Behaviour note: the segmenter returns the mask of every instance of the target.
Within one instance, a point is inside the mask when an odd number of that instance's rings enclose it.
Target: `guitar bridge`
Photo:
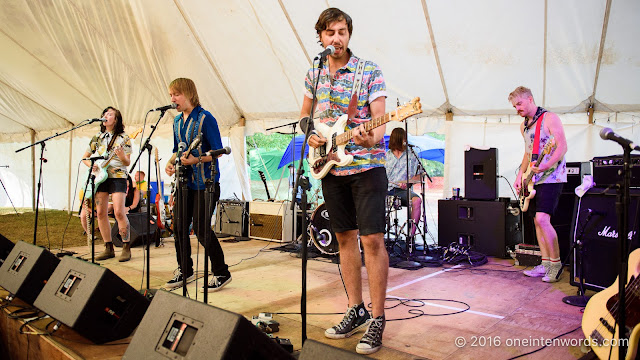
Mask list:
[[[599,346],[603,344],[604,338],[597,330],[594,330],[590,335],[590,337],[592,341],[594,344]]]

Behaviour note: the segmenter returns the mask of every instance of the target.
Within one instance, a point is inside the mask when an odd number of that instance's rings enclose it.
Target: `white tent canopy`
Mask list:
[[[356,55],[376,61],[382,68],[388,86],[387,111],[419,95],[425,112],[409,120],[409,131],[416,135],[435,130],[446,134],[446,184],[462,187],[463,150],[466,145],[498,147],[501,173],[511,181],[522,156],[522,144],[517,125],[520,121],[507,100],[507,94],[520,84],[531,88],[538,104],[559,113],[566,126],[569,143],[568,161],[585,161],[595,156],[621,152],[618,145],[598,139],[599,128],[604,125],[640,143],[637,129],[640,107],[640,50],[636,42],[640,35],[640,2],[633,0],[595,0],[551,1],[498,0],[484,1],[462,0],[335,1],[251,0],[119,0],[101,1],[61,0],[4,0],[0,17],[0,117],[2,158],[0,176],[17,206],[30,206],[40,149],[14,154],[17,149],[100,115],[102,109],[112,104],[123,112],[128,133],[142,125],[147,110],[169,103],[167,84],[177,76],[195,79],[203,106],[216,116],[223,134],[233,146],[234,161],[223,175],[231,180],[222,197],[235,193],[250,198],[244,166],[243,136],[298,119],[303,93],[303,76],[320,50],[313,24],[326,6],[338,6],[353,17],[354,31],[350,46]],[[44,165],[46,202],[53,208],[67,208],[79,159],[96,124],[47,142],[48,158],[57,160]],[[172,110],[164,117],[154,138],[164,159],[171,151],[171,118],[177,114]],[[587,111],[590,105],[596,111],[590,124]],[[0,193],[1,205],[10,206],[4,193]],[[507,186],[501,188],[501,196],[510,195]],[[158,119],[155,112],[148,121]]]

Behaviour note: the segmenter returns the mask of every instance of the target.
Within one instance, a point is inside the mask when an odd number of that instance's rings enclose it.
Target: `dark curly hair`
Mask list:
[[[315,29],[317,33],[318,39],[320,38],[320,33],[328,27],[333,22],[345,20],[346,22],[350,38],[352,35],[353,30],[352,19],[348,14],[337,8],[326,8],[320,15],[315,26]],[[319,43],[321,44],[320,40],[319,39]]]

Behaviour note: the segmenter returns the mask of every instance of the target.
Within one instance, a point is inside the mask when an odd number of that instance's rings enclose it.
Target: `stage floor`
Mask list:
[[[575,295],[577,289],[570,285],[567,268],[559,283],[547,284],[536,278],[523,277],[522,267],[515,267],[512,260],[490,258],[488,264],[473,268],[446,266],[412,270],[390,268],[386,307],[387,322],[382,349],[370,357],[381,359],[472,359],[486,358],[506,359],[535,350],[546,340],[577,328],[581,325],[582,309],[562,303],[563,296]],[[221,242],[233,281],[219,292],[209,293],[208,304],[240,314],[248,318],[261,312],[271,312],[280,324],[280,331],[274,335],[290,339],[297,353],[301,348],[301,259],[292,253],[273,250],[283,244],[255,240],[236,242]],[[354,353],[362,332],[344,340],[331,340],[324,337],[324,330],[340,321],[347,304],[338,266],[327,258],[319,257],[308,261],[307,308],[307,337]],[[150,289],[160,289],[171,278],[176,267],[173,238],[166,238],[163,246],[151,249],[150,274]],[[137,289],[146,289],[142,246],[132,249],[132,260],[125,263],[117,262],[120,249],[116,249],[116,258],[101,263]],[[550,346],[526,358],[531,359],[574,359],[583,356],[577,340],[585,339],[580,328],[560,338],[567,339],[568,345]],[[127,346],[83,345],[77,341],[64,344],[69,358],[111,359],[122,356]],[[204,294],[196,290],[202,287],[204,278],[188,285],[188,296],[202,302]],[[194,260],[198,256],[197,268],[202,269],[203,250],[192,236]],[[80,256],[91,259],[86,247],[72,249]],[[368,285],[364,284],[365,303],[368,299]],[[174,293],[182,295],[182,289],[174,289]],[[128,343],[129,338],[116,343]]]

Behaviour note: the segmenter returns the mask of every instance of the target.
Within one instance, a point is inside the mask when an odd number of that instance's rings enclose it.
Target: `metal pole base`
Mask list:
[[[421,266],[423,265],[418,262],[410,260],[405,260],[396,264],[395,266],[399,268],[406,268],[404,269],[416,268],[423,267]]]
[[[586,296],[582,295],[576,295],[572,296],[567,296],[562,299],[563,302],[570,305],[580,307],[585,307],[590,298]]]

